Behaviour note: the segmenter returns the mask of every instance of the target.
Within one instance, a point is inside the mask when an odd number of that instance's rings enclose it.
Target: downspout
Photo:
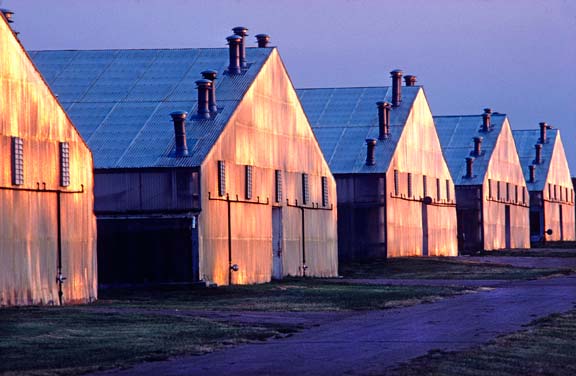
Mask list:
[[[63,284],[66,279],[62,273],[62,245],[61,222],[61,191],[56,191],[57,199],[57,274],[56,281],[58,284],[58,293],[59,305],[63,305]]]
[[[232,286],[232,274],[233,270],[232,261],[232,245],[231,232],[232,234],[231,227],[231,204],[228,193],[227,195],[227,209],[228,237],[228,261],[229,265],[228,270],[228,284]]]
[[[307,267],[306,262],[306,248],[305,243],[306,245],[305,230],[305,217],[304,206],[299,209],[301,210],[301,214],[302,242],[302,269],[303,277],[306,277],[306,271]]]

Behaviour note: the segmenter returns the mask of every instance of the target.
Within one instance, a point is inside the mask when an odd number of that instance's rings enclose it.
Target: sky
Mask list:
[[[376,0],[111,0],[86,1],[77,0],[0,0],[1,6],[15,11],[13,28],[20,32],[20,38],[26,49],[86,49],[224,47],[233,26],[245,26],[250,30],[249,45],[255,45],[254,35],[265,32],[271,36],[271,44],[277,46],[295,87],[388,86],[391,82],[389,71],[397,68],[417,76],[419,85],[423,85],[434,115],[480,114],[485,106],[508,115],[513,129],[538,128],[538,123],[544,121],[560,129],[572,175],[576,177],[576,0],[404,0],[400,1]]]

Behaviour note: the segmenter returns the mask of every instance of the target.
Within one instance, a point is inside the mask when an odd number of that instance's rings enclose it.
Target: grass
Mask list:
[[[63,375],[75,374],[118,366],[127,366],[138,362],[163,359],[178,354],[196,354],[214,350],[225,345],[255,340],[263,340],[269,337],[281,335],[281,329],[255,325],[245,326],[223,323],[195,317],[177,317],[165,315],[141,314],[122,312],[115,313],[87,312],[75,307],[28,307],[4,309],[0,310],[0,352],[2,360],[0,364],[0,374]]]
[[[481,256],[504,256],[511,257],[509,256],[518,257],[546,257],[569,258],[576,257],[576,248],[548,247],[543,248],[522,249],[514,250],[490,251],[482,251],[477,253],[476,255]]]
[[[406,257],[374,261],[348,263],[340,266],[340,273],[346,278],[379,278],[402,279],[449,279],[482,280],[492,279],[497,280],[522,280],[538,278],[556,274],[569,274],[571,269],[532,268],[517,267],[509,265],[489,264],[480,262],[437,257]]]
[[[106,290],[101,293],[97,306],[106,307],[118,306],[147,308],[151,307],[188,310],[249,311],[278,311],[283,312],[375,310],[410,305],[460,293],[465,289],[450,287],[409,286],[380,286],[357,284],[337,284],[317,279],[289,279],[282,282],[255,285],[233,286],[205,289],[192,289],[181,287],[146,289],[122,289]]]
[[[181,287],[103,291],[97,303],[85,306],[0,308],[0,374],[61,375],[75,375],[100,369],[129,366],[139,362],[165,359],[171,356],[197,354],[211,351],[229,345],[283,336],[302,329],[301,325],[290,323],[266,324],[216,320],[199,317],[198,311],[216,311],[234,313],[242,310],[261,311],[341,311],[379,309],[415,304],[461,293],[463,289],[454,288],[415,286],[374,286],[330,283],[326,281],[308,279],[258,285],[200,289]]]
[[[546,318],[537,320],[530,324],[527,329],[497,338],[485,345],[479,346],[466,351],[452,352],[435,351],[411,361],[386,373],[386,375],[399,376],[441,375],[450,376],[483,376],[549,375],[568,376],[576,375],[576,310],[561,314],[554,314]]]

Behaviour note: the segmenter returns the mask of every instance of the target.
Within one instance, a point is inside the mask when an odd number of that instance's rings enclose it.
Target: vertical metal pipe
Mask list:
[[[530,183],[534,183],[535,181],[535,172],[536,166],[534,165],[529,165],[529,181]]]
[[[534,163],[537,164],[541,164],[542,162],[542,144],[535,144],[535,159]]]
[[[473,138],[474,142],[474,155],[478,157],[479,156],[481,155],[481,146],[483,141],[483,137],[475,137]]]
[[[390,135],[390,111],[391,105],[387,102],[380,101],[376,103],[378,110],[379,135],[379,140],[383,140],[387,139]]]
[[[56,278],[58,285],[58,293],[59,305],[63,305],[63,286],[64,278],[62,274],[62,245],[61,222],[61,193],[56,191],[57,203],[57,278]]]
[[[255,36],[257,40],[259,49],[260,48],[267,48],[270,41],[270,36],[266,34],[259,34]]]
[[[400,105],[401,101],[401,96],[402,74],[403,74],[402,70],[397,69],[390,72],[392,79],[392,105],[393,107],[397,107]]]
[[[216,81],[218,72],[215,70],[206,70],[202,72],[201,73],[203,77],[203,78],[212,81],[211,90],[209,94],[209,111],[212,113],[216,114],[218,110],[217,108],[216,95],[216,84],[215,79]]]
[[[199,118],[206,119],[210,119],[209,98],[212,85],[212,81],[206,79],[202,79],[196,81],[198,93],[198,97],[197,112]]]
[[[241,74],[240,55],[240,45],[243,38],[237,35],[233,35],[226,38],[228,42],[229,46],[229,62],[228,71],[230,75]]]
[[[175,136],[176,156],[187,156],[188,154],[185,125],[185,120],[188,113],[184,111],[177,111],[170,113],[171,118],[172,117],[174,129]]]
[[[302,245],[302,265],[303,277],[306,277],[306,271],[307,267],[306,262],[306,256],[305,235],[305,209],[304,207],[300,207],[301,211],[301,217]]]
[[[371,166],[375,165],[375,149],[377,141],[374,139],[366,139],[367,148],[366,161],[367,162],[365,162],[367,166]]]
[[[241,68],[246,68],[247,66],[246,55],[246,44],[245,37],[248,36],[248,29],[245,27],[239,26],[232,29],[235,35],[237,35],[241,37],[241,39],[239,47],[239,56],[240,64]]]
[[[232,237],[231,224],[231,204],[230,200],[229,195],[228,193],[226,197],[227,205],[227,210],[228,232],[228,263],[229,263],[228,267],[228,271],[229,275],[228,282],[229,285],[232,285],[232,242],[231,235]]]
[[[540,143],[544,144],[547,140],[547,137],[546,130],[550,128],[547,124],[546,122],[541,122],[539,123],[540,129]]]
[[[415,86],[416,81],[416,76],[412,75],[406,75],[404,78],[406,87],[407,86]]]
[[[482,116],[483,118],[483,122],[482,129],[484,132],[488,132],[490,130],[491,124],[491,116],[492,110],[489,108],[485,108]]]
[[[466,157],[466,178],[472,178],[473,176],[473,163],[475,159],[476,158],[470,157]]]

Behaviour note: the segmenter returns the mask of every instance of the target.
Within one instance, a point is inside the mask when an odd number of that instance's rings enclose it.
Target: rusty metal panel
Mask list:
[[[0,214],[0,305],[59,304],[59,285],[56,281],[60,252],[61,272],[68,280],[62,285],[63,303],[82,303],[97,299],[96,242],[96,225],[93,213],[93,194],[92,157],[89,150],[29,59],[7,24],[1,19],[0,25]],[[13,136],[23,139],[24,184],[15,186],[11,180],[11,154],[10,141]],[[60,187],[60,163],[59,158],[60,142],[67,142],[69,146],[70,185],[66,187]],[[55,59],[55,65],[66,67],[68,62],[61,56]],[[58,240],[58,225],[59,221],[61,238],[60,247]]]
[[[231,272],[233,283],[253,283],[270,281],[272,274],[272,205],[282,206],[282,223],[283,275],[303,275],[303,244],[306,250],[306,276],[337,276],[336,188],[335,183],[293,89],[277,51],[274,50],[247,92],[218,140],[202,165],[201,181],[202,197],[202,212],[199,217],[200,259],[200,278],[226,285]],[[241,202],[230,203],[231,263],[238,265],[238,271],[229,272],[228,226],[228,203],[218,196],[218,174],[217,163],[221,160],[226,162],[226,192],[230,198]],[[322,204],[321,176],[328,177],[328,198],[333,210],[316,210],[311,207]],[[311,203],[304,209],[293,206],[302,204],[302,173],[307,173],[309,177]],[[253,166],[253,197],[250,201],[244,198],[246,165]],[[283,202],[275,203],[275,170],[282,170]],[[302,243],[302,209],[304,211],[304,244]]]

